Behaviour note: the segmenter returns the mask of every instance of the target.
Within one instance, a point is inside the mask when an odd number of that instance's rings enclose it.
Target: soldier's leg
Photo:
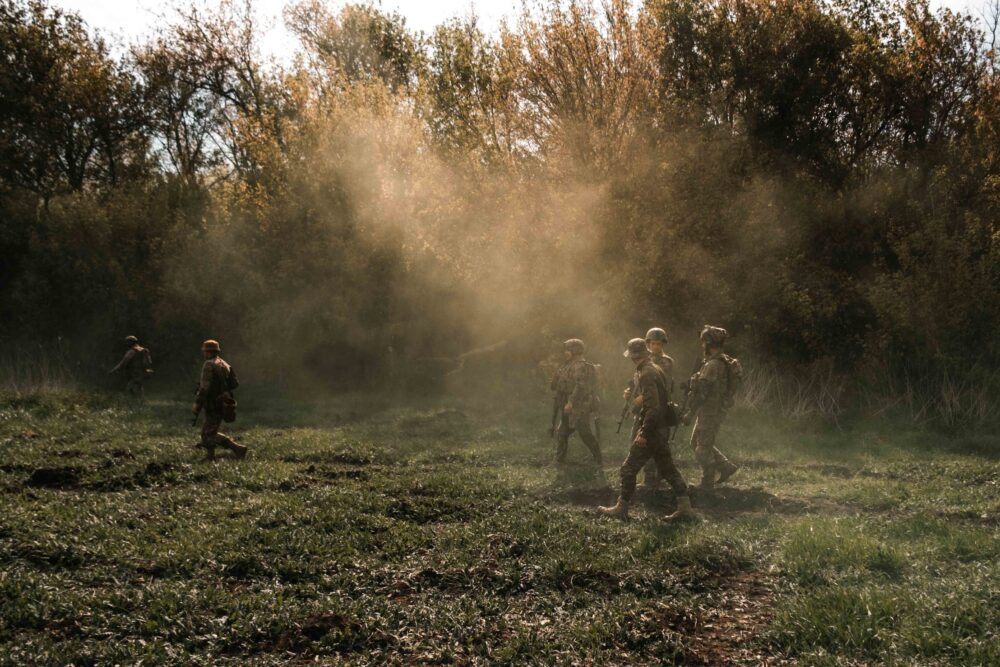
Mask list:
[[[713,462],[715,469],[719,472],[719,476],[716,482],[721,483],[727,481],[739,470],[739,466],[731,461],[718,449],[717,444],[713,444],[712,451]],[[712,442],[717,443],[718,438],[717,434],[721,426],[721,419],[716,427],[716,436]]]
[[[556,443],[555,462],[558,464],[564,463],[566,458],[568,447],[568,441],[572,431],[570,427],[568,418],[565,414],[561,416],[556,433]]]
[[[579,435],[590,452],[597,465],[602,465],[602,458],[599,443],[591,428],[590,423],[591,419],[589,415],[579,419],[577,423],[577,428]]]
[[[644,465],[651,457],[653,454],[648,442],[647,445],[642,447],[632,444],[628,454],[620,469],[621,493],[621,500],[627,503],[631,500],[635,493],[637,475]]]
[[[204,421],[202,426],[200,447],[206,450],[206,459],[211,460],[215,458],[214,454],[217,441],[218,430],[221,424],[221,416],[205,412]]]
[[[673,461],[668,441],[668,436],[665,432],[661,437],[659,442],[653,453],[653,460],[662,478],[668,482],[676,497],[688,496],[688,486],[682,474]]]
[[[692,435],[692,442],[696,460],[702,468],[702,473],[701,487],[706,488],[711,488],[715,485],[717,470],[714,455],[714,444],[718,429],[718,425],[712,421],[697,419]]]

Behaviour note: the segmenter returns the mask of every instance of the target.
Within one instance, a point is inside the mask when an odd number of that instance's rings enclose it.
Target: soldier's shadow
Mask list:
[[[558,467],[549,486],[549,491],[547,495],[551,498],[577,505],[606,504],[614,499],[616,495],[604,470],[592,464],[583,465],[579,464],[565,464]]]

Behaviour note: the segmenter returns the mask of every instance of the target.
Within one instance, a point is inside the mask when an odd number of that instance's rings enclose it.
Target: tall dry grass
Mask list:
[[[950,428],[980,428],[1000,423],[1000,372],[981,369],[959,376],[949,373],[938,375],[914,372],[894,373],[885,365],[875,365],[862,375],[850,375],[837,371],[831,362],[817,362],[792,373],[769,363],[751,363],[744,364],[744,388],[737,397],[737,405],[752,411],[771,413],[792,419],[818,418],[837,425],[849,413],[871,418],[888,418],[905,419],[924,426],[934,425]]]

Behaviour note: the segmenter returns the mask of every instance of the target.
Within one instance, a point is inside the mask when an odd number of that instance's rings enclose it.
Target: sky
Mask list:
[[[77,12],[91,26],[99,30],[109,41],[121,45],[140,40],[168,15],[171,0],[50,0],[51,4]],[[474,12],[479,18],[481,27],[488,32],[496,30],[503,18],[515,16],[522,3],[518,0],[382,0],[375,3],[388,11],[397,11],[405,17],[410,27],[426,32],[447,19],[458,16],[467,16]],[[282,25],[282,9],[290,0],[254,0],[262,26],[271,26],[262,41],[264,51],[282,60],[290,59],[295,47],[294,41]],[[978,9],[984,0],[932,0],[932,5],[960,10]],[[327,4],[334,6],[345,4],[343,0],[327,0]]]

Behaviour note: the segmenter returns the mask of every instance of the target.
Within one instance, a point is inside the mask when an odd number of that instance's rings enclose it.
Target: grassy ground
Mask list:
[[[696,525],[666,526],[657,518],[674,506],[669,493],[640,496],[636,516],[629,523],[597,518],[594,507],[612,499],[625,440],[605,436],[606,482],[587,466],[582,444],[573,444],[574,464],[560,473],[550,466],[545,407],[487,411],[458,402],[399,407],[354,396],[316,405],[271,404],[245,397],[236,437],[252,448],[246,461],[200,462],[183,402],[153,399],[138,407],[117,399],[51,396],[0,401],[0,664],[272,664],[315,660],[328,663],[759,664],[1000,664],[1000,494],[995,441],[988,438],[951,439],[885,425],[857,425],[849,432],[817,431],[737,413],[723,431],[722,447],[745,466],[730,485],[694,499],[706,520]],[[687,445],[675,448],[685,475],[697,479]]]

